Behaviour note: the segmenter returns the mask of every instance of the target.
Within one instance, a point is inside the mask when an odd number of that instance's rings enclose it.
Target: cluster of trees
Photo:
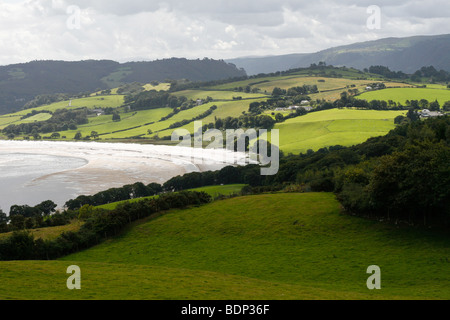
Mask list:
[[[65,225],[70,221],[70,215],[68,212],[60,213],[59,212],[55,213],[55,209],[57,206],[54,202],[47,200],[33,207],[26,205],[21,206],[17,205],[13,205],[10,210],[9,216],[0,209],[0,233],[2,233],[26,229],[32,229],[45,227]]]
[[[143,200],[132,203],[127,203],[120,205],[115,209],[111,211],[102,210],[87,206],[83,210],[85,214],[81,217],[85,222],[78,232],[66,232],[62,234],[54,240],[45,240],[39,239],[35,240],[32,234],[26,231],[16,232],[10,237],[0,241],[0,260],[40,260],[55,259],[62,256],[85,249],[98,244],[103,240],[109,237],[119,234],[125,226],[134,221],[140,219],[147,217],[155,213],[175,208],[182,208],[190,206],[198,206],[211,202],[211,197],[207,194],[203,192],[186,192],[162,194],[158,198]]]
[[[276,87],[274,88],[272,92],[272,96],[276,97],[279,96],[286,96],[293,97],[301,95],[305,95],[314,94],[319,92],[317,85],[302,85],[304,86],[299,86],[290,88],[287,90]]]
[[[163,185],[163,189],[169,191],[178,191],[212,185],[231,184],[238,184],[243,183],[250,184],[253,172],[260,177],[260,167],[256,165],[248,165],[250,166],[240,167],[228,166],[218,171],[196,172],[174,177],[169,180]],[[252,185],[258,185],[253,183]]]
[[[450,81],[450,73],[444,70],[439,70],[441,71],[436,70],[433,66],[429,66],[427,67],[423,67],[419,70],[418,70],[411,76],[411,80],[414,81],[420,82],[423,78],[427,78],[431,80],[431,82],[446,82]]]
[[[133,83],[126,84],[122,86],[120,86],[117,90],[117,94],[125,95],[127,96],[131,96],[136,95],[144,91],[145,91],[145,89],[142,84],[137,82],[133,82]],[[126,99],[130,99],[130,97],[126,97]]]
[[[214,124],[210,124],[209,127],[210,129],[213,128],[221,130],[234,129],[246,128],[261,129],[268,129],[268,130],[272,129],[276,122],[273,118],[267,115],[242,115],[238,118],[232,117],[227,117],[223,119],[221,118],[216,118]]]
[[[306,115],[309,112],[305,109],[303,108],[300,108],[296,109],[292,112],[286,115],[284,115],[280,113],[275,114],[275,121],[279,123],[286,121],[286,120],[302,116]]]
[[[136,110],[146,110],[160,108],[169,107],[173,109],[181,107],[185,103],[187,102],[187,98],[183,96],[179,97],[172,95],[169,92],[152,90],[148,91],[141,92],[135,95],[130,95],[125,97],[125,103],[130,103],[131,109]]]
[[[140,182],[130,185],[126,185],[120,188],[111,188],[107,190],[103,191],[91,196],[87,196],[83,195],[76,198],[70,200],[65,203],[65,207],[71,210],[75,210],[80,208],[85,205],[97,206],[115,202],[150,196],[156,195],[162,192],[163,190],[161,185],[154,183],[146,185]]]
[[[449,224],[450,217],[450,117],[412,122],[398,127],[386,136],[372,139],[358,146],[336,150],[323,150],[286,161],[297,169],[288,176],[285,165],[281,165],[279,176],[287,175],[280,181],[291,181],[301,184],[307,184],[313,191],[334,191],[347,211],[364,216],[370,216],[390,220],[401,220],[413,223],[438,224]]]
[[[178,108],[174,108],[172,112],[166,116],[162,117],[160,120],[160,121],[164,121],[171,118],[177,114],[182,111],[191,109],[197,106],[197,104],[193,101],[188,101],[190,102],[185,102]]]
[[[39,137],[39,133],[43,133],[45,134],[58,131],[76,130],[78,125],[86,124],[88,121],[89,110],[85,108],[84,108],[70,110],[66,109],[59,109],[54,112],[51,118],[45,121],[41,121],[32,123],[12,124],[3,129],[2,132],[7,135],[17,135],[22,134],[35,136],[35,138]]]
[[[381,75],[386,78],[393,79],[408,79],[408,75],[400,71],[396,72],[395,71],[391,71],[388,67],[382,66],[371,66],[368,70],[364,70],[371,73]]]
[[[236,87],[232,90],[238,92],[253,93],[257,93],[261,91],[260,89],[256,87],[253,87],[251,86],[255,84],[250,84],[244,87],[240,86],[241,87]]]
[[[411,75],[406,74],[400,71],[391,71],[388,67],[382,66],[372,66],[368,69],[363,70],[369,72],[375,74],[381,75],[386,78],[391,79],[395,79],[410,80],[414,82],[422,82],[422,78],[427,78],[428,81],[435,82],[446,82],[450,81],[450,73],[444,70],[439,71],[432,66],[425,66]]]

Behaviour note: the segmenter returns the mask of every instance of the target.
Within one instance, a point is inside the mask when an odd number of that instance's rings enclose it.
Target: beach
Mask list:
[[[239,159],[244,159],[245,155],[223,150],[210,150],[196,149],[173,146],[88,142],[14,141],[0,141],[0,154],[4,162],[0,166],[0,182],[3,186],[0,206],[5,212],[9,212],[10,199],[20,199],[20,205],[35,205],[39,199],[46,200],[59,199],[58,205],[62,206],[64,202],[79,195],[91,195],[104,190],[138,182],[148,184],[153,182],[162,184],[173,177],[187,173],[219,170],[225,166],[232,165]],[[5,186],[6,182],[15,188]],[[28,198],[33,193],[33,200]],[[26,203],[29,200],[34,203]],[[56,190],[51,189],[56,186]]]

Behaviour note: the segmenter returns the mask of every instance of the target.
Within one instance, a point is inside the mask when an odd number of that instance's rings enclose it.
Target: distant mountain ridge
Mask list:
[[[5,66],[0,66],[0,115],[20,109],[37,95],[61,93],[76,94],[82,92],[90,92],[117,87],[125,83],[137,82],[146,83],[153,81],[188,79],[192,81],[207,81],[246,76],[245,71],[238,68],[234,65],[221,60],[204,59],[190,60],[182,58],[174,58],[147,62],[138,62],[120,63],[108,60],[91,60],[71,62],[61,61],[36,61]]]
[[[261,73],[268,73],[287,70],[295,68],[306,67],[314,63],[325,62],[330,65],[352,67],[362,70],[373,65],[379,65],[386,66],[395,71],[402,71],[406,73],[412,73],[424,66],[433,66],[438,70],[442,69],[450,72],[450,34],[445,35],[429,36],[419,36],[404,38],[389,38],[337,47],[310,54],[293,54],[277,56],[244,58],[230,59],[226,61],[234,64],[240,68],[244,68],[250,76]]]

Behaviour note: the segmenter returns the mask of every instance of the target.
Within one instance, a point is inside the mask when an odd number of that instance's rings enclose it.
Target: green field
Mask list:
[[[70,224],[62,226],[41,228],[30,230],[36,239],[51,240],[56,238],[64,232],[74,232],[78,231],[82,224],[79,220],[73,220]],[[8,237],[13,233],[11,232],[7,233],[0,233],[0,240]]]
[[[369,101],[374,100],[382,100],[387,101],[391,100],[395,102],[399,102],[405,104],[406,100],[418,100],[425,99],[431,102],[438,100],[441,106],[447,101],[450,101],[450,90],[446,89],[424,88],[397,88],[393,89],[387,89],[363,93],[357,98],[364,99]]]
[[[0,129],[1,129],[5,127],[10,124],[15,123],[21,120],[21,116],[15,115],[7,115],[5,116],[0,116]]]
[[[403,111],[384,111],[362,110],[340,109],[333,109],[324,111],[316,112],[300,117],[295,118],[276,125],[274,129],[280,129],[280,149],[285,152],[297,154],[311,149],[315,151],[323,147],[327,147],[336,145],[349,146],[361,143],[372,137],[384,135],[395,128],[394,122],[394,118],[407,112]]]
[[[146,84],[143,86],[145,90],[149,91],[151,90],[162,91],[166,91],[170,89],[170,83],[159,83],[159,84],[155,86],[151,84]]]
[[[297,194],[293,193],[241,197],[219,201],[202,207],[171,211],[163,215],[135,223],[120,236],[88,250],[71,255],[57,261],[15,262],[0,262],[0,299],[179,299],[183,300],[214,299],[289,299],[449,299],[449,238],[419,230],[402,228],[341,214],[339,204],[330,193]],[[81,290],[71,291],[66,288],[66,268],[72,264],[81,267]],[[366,286],[367,268],[377,264],[381,269],[381,290],[369,291]]]
[[[112,119],[112,115],[106,115],[90,118],[88,124],[80,126],[75,130],[60,132],[61,135],[66,135],[68,139],[72,139],[79,130],[83,136],[90,135],[91,131],[96,131],[102,135],[114,137],[121,137],[123,136],[128,137],[134,135],[129,133],[129,130],[112,134],[112,132],[137,127],[144,126],[136,130],[142,133],[147,133],[147,127],[145,124],[159,121],[164,116],[168,115],[173,110],[169,108],[161,108],[157,109],[147,110],[136,112],[130,112],[121,114],[121,121],[115,122]],[[101,136],[102,139],[105,136]]]
[[[101,108],[105,108],[110,107],[115,108],[123,105],[124,95],[106,95],[104,96],[97,96],[77,99],[73,99],[69,108],[70,101],[63,101],[40,107],[19,112],[17,114],[23,115],[28,113],[32,110],[40,111],[45,110],[54,112],[58,109],[74,109],[82,107],[86,107],[90,109]]]
[[[0,130],[11,124],[29,123],[36,121],[44,121],[49,119],[50,115],[46,113],[38,114],[22,121],[19,119],[23,116],[33,111],[44,111],[44,110],[53,112],[59,109],[75,109],[83,107],[86,107],[90,109],[111,107],[116,108],[122,106],[124,101],[124,95],[107,95],[105,96],[95,96],[86,98],[74,99],[71,101],[62,101],[36,108],[23,110],[10,115],[0,116]]]
[[[208,96],[215,100],[233,100],[233,97],[241,97],[244,99],[250,99],[265,98],[266,96],[262,94],[256,94],[240,92],[226,91],[221,91],[199,90],[185,90],[174,93],[175,96],[184,96],[189,99],[193,100],[202,99],[206,99]]]
[[[47,113],[41,113],[33,116],[20,121],[15,124],[26,123],[32,123],[38,121],[45,121],[51,118],[52,116],[51,114]]]
[[[375,78],[363,80],[357,78],[362,76],[357,73],[348,71],[350,72],[345,73],[347,77],[340,78],[336,77],[311,76],[307,74],[302,74],[286,76],[270,77],[265,77],[256,79],[252,79],[225,84],[212,87],[213,89],[224,90],[232,90],[239,87],[245,87],[249,85],[253,88],[259,89],[261,93],[271,94],[274,88],[278,87],[286,90],[292,87],[307,85],[317,85],[319,93],[309,95],[313,100],[318,99],[323,99],[333,101],[340,98],[341,92],[350,89],[357,89],[362,93],[369,83],[382,82],[388,87],[401,87],[410,86],[412,85],[397,82],[385,81],[380,81],[379,79]]]

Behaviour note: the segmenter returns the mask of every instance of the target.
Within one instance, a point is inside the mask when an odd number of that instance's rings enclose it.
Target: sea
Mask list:
[[[34,206],[46,200],[51,200],[57,204],[58,208],[62,208],[67,200],[76,196],[77,192],[77,187],[66,181],[62,181],[57,176],[53,177],[52,174],[81,167],[87,164],[87,160],[81,158],[36,154],[28,154],[0,152],[0,207],[4,212],[8,214],[12,205],[25,205]]]

